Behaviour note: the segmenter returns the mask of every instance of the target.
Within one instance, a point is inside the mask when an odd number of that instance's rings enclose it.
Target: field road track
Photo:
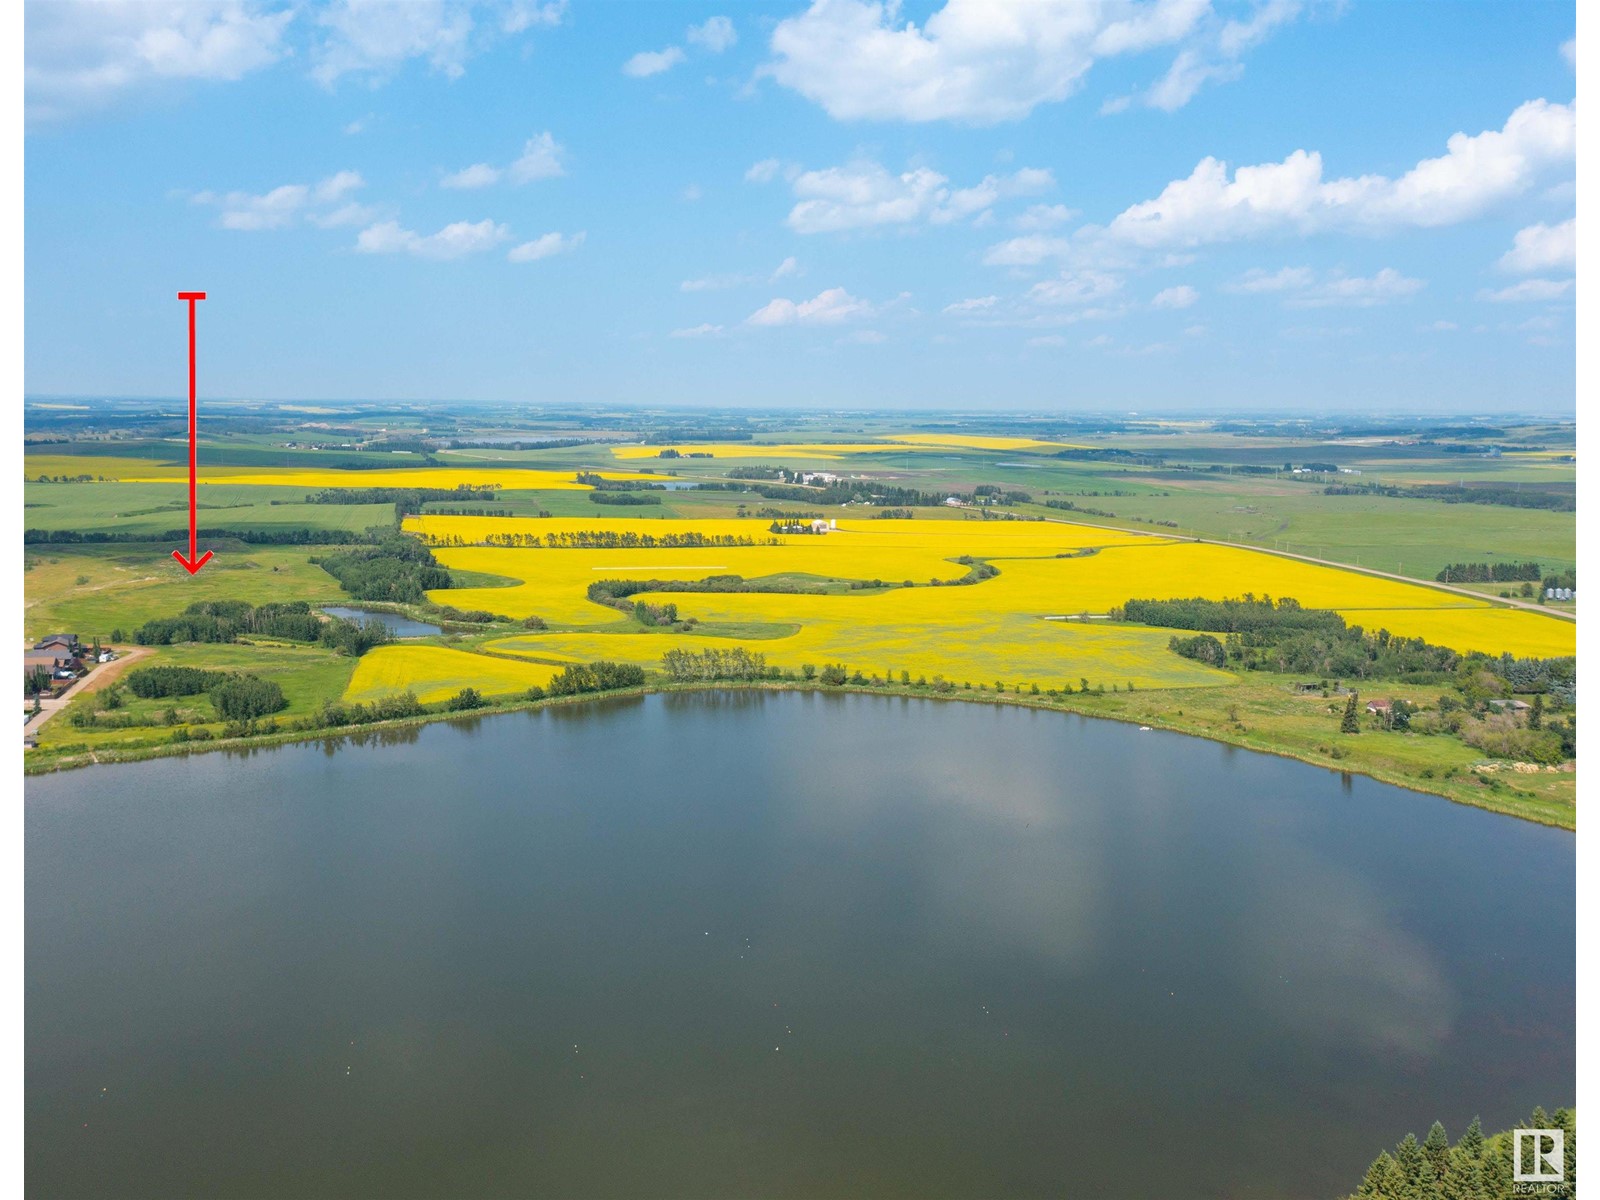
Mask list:
[[[1048,522],[1072,525],[1162,539],[1225,546],[1314,564],[1405,583],[1468,597],[1486,606],[1502,606],[1527,610],[1545,616],[1576,622],[1576,614],[1543,606],[1528,600],[1492,596],[1459,586],[1409,577],[1403,575],[1288,551],[1217,539],[1131,529],[1056,518],[1043,518]]]
[[[99,665],[86,676],[70,688],[59,698],[41,701],[41,711],[30,717],[24,727],[24,739],[32,737],[41,726],[78,696],[100,690],[114,682],[128,666],[150,655],[152,650],[141,647],[129,649],[111,663]]]

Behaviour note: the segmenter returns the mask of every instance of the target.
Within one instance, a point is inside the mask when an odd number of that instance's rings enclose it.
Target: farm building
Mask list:
[[[1367,712],[1375,714],[1387,714],[1392,710],[1393,700],[1371,700],[1365,706]]]
[[[77,664],[73,657],[55,650],[36,650],[24,652],[24,670],[25,676],[41,668],[47,672],[52,679],[73,678]]]
[[[76,657],[80,650],[80,644],[77,635],[73,633],[50,634],[49,636],[36,643],[34,649],[38,651],[58,651],[72,657]]]

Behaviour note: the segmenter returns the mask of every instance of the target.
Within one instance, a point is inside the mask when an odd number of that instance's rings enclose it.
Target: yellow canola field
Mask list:
[[[1336,608],[1351,622],[1469,650],[1546,656],[1574,653],[1575,625],[1533,613],[1508,610],[1438,590],[1239,549],[1049,522],[845,520],[827,535],[779,535],[779,546],[603,550],[456,548],[435,550],[446,566],[515,578],[516,586],[434,592],[437,601],[586,628],[582,631],[528,635],[495,643],[507,651],[559,663],[603,657],[654,665],[667,647],[747,645],[783,668],[841,660],[868,672],[894,670],[974,681],[1123,683],[1147,687],[1215,684],[1229,678],[1167,652],[1170,631],[1043,618],[1102,612],[1131,598],[1293,596],[1309,607]],[[587,601],[584,589],[598,578],[701,578],[732,573],[751,579],[780,574],[842,579],[914,580],[916,588],[816,595],[769,593],[662,593],[657,598],[710,625],[742,625],[733,638],[638,633],[625,615]],[[494,530],[544,533],[609,528],[619,532],[684,532],[771,537],[762,522],[629,519],[525,520],[434,516],[409,519],[407,529],[473,541]],[[921,587],[929,578],[958,579],[967,568],[950,560],[962,554],[988,560],[1001,575],[971,586]]]
[[[576,632],[527,635],[490,642],[488,649],[551,662],[615,660],[657,668],[666,649],[699,650],[740,646],[765,655],[769,664],[790,669],[839,661],[870,675],[908,671],[912,677],[942,675],[957,683],[1037,684],[1043,689],[1088,678],[1094,684],[1158,688],[1228,684],[1230,677],[1167,651],[1170,631],[1049,621],[1021,614],[991,613],[942,614],[946,619],[934,629],[907,624],[903,611],[858,612],[861,606],[892,608],[894,600],[912,593],[898,592],[870,597],[838,599],[830,609],[822,606],[834,598],[742,595],[706,597],[675,594],[662,598],[691,603],[696,613],[717,621],[729,614],[701,610],[702,599],[797,601],[783,609],[805,621],[792,636],[773,638],[734,638],[681,634]]]
[[[590,490],[575,480],[575,472],[509,467],[424,467],[356,470],[319,469],[298,467],[270,468],[206,465],[202,456],[197,477],[199,485],[216,484],[281,486],[305,489],[391,487],[453,488],[459,486],[491,486],[504,489]],[[121,482],[154,483],[188,481],[187,466],[139,459],[38,455],[25,459],[25,477],[87,474]],[[612,479],[651,479],[656,477],[637,473],[608,471],[603,476]]]
[[[676,449],[683,455],[699,454],[718,459],[783,459],[838,460],[851,455],[897,453],[935,450],[941,447],[919,445],[911,446],[886,442],[854,443],[795,443],[773,444],[720,442],[716,443],[676,443],[649,445],[620,445],[611,447],[611,453],[619,460],[659,459],[662,449]]]
[[[682,443],[614,446],[611,453],[619,460],[657,459],[663,449],[677,449],[682,455],[703,454],[719,459],[777,458],[835,460],[862,454],[894,454],[910,452],[962,449],[1026,452],[1083,448],[1073,444],[1014,438],[961,434],[886,435],[881,441],[850,443],[795,443],[773,444],[747,443]]]
[[[909,435],[888,435],[885,440],[898,443],[908,443],[920,446],[962,448],[1008,451],[1055,450],[1088,448],[1078,444],[1036,440],[1028,438],[1014,438],[964,434],[913,434]]]
[[[412,690],[423,703],[445,700],[469,686],[486,695],[518,693],[536,685],[544,686],[556,672],[556,668],[536,663],[519,662],[437,646],[392,644],[373,648],[360,658],[343,698],[347,701],[369,702],[384,695]]]

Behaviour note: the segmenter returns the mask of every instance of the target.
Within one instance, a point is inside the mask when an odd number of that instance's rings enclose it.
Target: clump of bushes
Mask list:
[[[282,710],[288,703],[280,686],[276,682],[245,674],[230,674],[210,687],[209,696],[218,716],[228,722],[246,722]]]
[[[645,680],[644,671],[640,666],[602,660],[585,664],[571,664],[551,680],[546,690],[547,694],[555,696],[600,692],[642,686]]]

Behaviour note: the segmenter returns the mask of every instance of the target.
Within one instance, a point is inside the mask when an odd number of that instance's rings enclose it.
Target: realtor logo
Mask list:
[[[1513,1181],[1519,1183],[1560,1183],[1564,1181],[1564,1131],[1560,1129],[1514,1129],[1514,1144]]]

